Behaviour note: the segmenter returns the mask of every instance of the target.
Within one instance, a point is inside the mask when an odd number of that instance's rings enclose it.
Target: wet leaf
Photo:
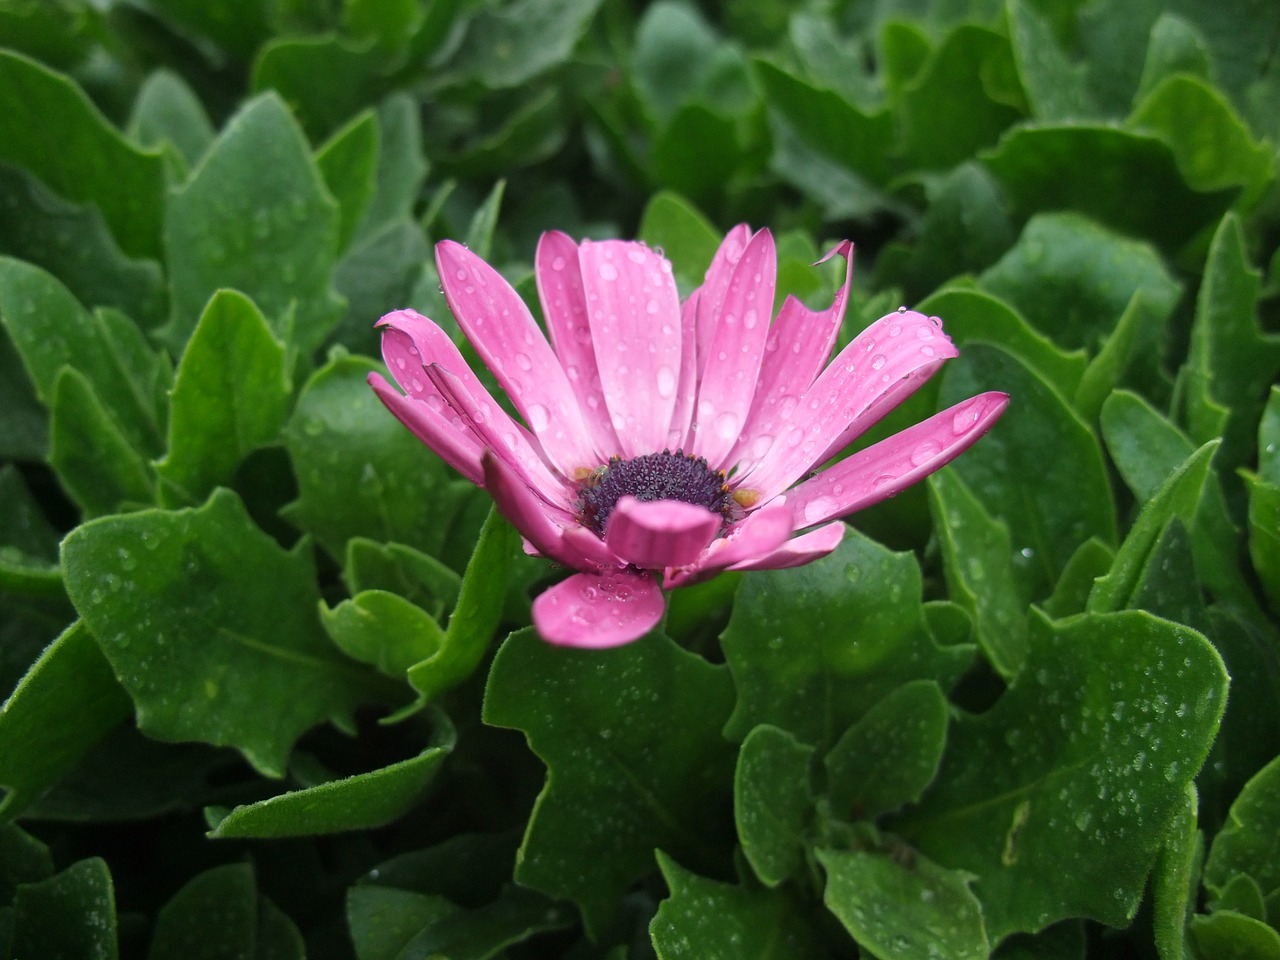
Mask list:
[[[984,909],[988,935],[995,940],[1017,931],[1036,931],[1061,918],[1085,915],[1115,926],[1126,924],[1136,910],[1148,875],[1186,790],[1209,752],[1225,702],[1227,677],[1220,657],[1203,636],[1188,628],[1136,611],[1036,623],[1025,668],[990,711],[955,722],[940,773],[918,807],[892,826],[938,863],[976,875],[973,889]]]
[[[806,830],[813,811],[813,797],[810,766],[814,750],[778,728],[762,724],[749,733],[740,748],[734,780],[734,812],[739,840],[745,856],[762,883],[769,887],[776,887],[801,868],[806,850]]]

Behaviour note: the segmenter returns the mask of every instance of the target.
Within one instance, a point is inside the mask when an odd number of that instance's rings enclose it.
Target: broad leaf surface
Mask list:
[[[1024,670],[990,711],[955,722],[940,774],[919,805],[894,827],[938,863],[975,874],[974,891],[983,905],[988,934],[994,941],[1016,931],[1036,931],[1061,918],[1086,915],[1116,926],[1126,924],[1136,910],[1149,872],[1185,790],[1205,759],[1225,703],[1227,677],[1219,655],[1199,633],[1141,612],[1128,612],[1037,624]]]
[[[202,508],[173,511],[155,510],[105,518],[77,529],[63,544],[63,566],[69,592],[136,707],[140,730],[164,740],[194,740],[238,748],[260,772],[279,777],[294,741],[307,729],[327,719],[349,727],[354,706],[373,692],[371,678],[335,650],[324,635],[317,616],[318,593],[308,543],[286,552],[256,527],[233,492],[219,490]]]
[[[659,633],[609,651],[575,651],[548,646],[531,629],[513,633],[499,651],[490,672],[483,717],[488,724],[522,730],[549,772],[528,827],[514,877],[518,882],[578,903],[588,930],[599,930],[612,918],[619,895],[652,867],[655,847],[692,862],[714,860],[730,797],[723,790],[732,769],[732,752],[719,735],[733,700],[728,672],[680,649]]]
[[[734,818],[743,853],[762,883],[774,888],[800,869],[806,852],[806,833],[813,810],[814,800],[811,771],[813,748],[799,742],[787,732],[776,727],[761,725],[749,733],[740,748],[734,779]]]

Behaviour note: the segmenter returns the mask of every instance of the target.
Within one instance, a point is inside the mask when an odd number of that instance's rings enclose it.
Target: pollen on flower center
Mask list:
[[[660,453],[646,454],[630,459],[612,458],[608,464],[592,472],[584,481],[575,503],[575,510],[584,526],[602,537],[612,511],[620,498],[629,495],[641,501],[674,500],[705,507],[730,519],[739,507],[723,471],[712,470],[704,458],[682,452],[665,450]]]

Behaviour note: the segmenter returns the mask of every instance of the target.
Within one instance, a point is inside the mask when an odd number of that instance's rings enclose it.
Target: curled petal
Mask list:
[[[641,501],[630,495],[620,498],[610,516],[605,533],[605,543],[611,551],[626,562],[643,569],[656,570],[693,563],[708,545],[721,526],[720,515],[704,507],[675,500]]]
[[[435,410],[425,401],[400,395],[380,374],[370,372],[367,381],[383,404],[416,436],[448,464],[473,483],[481,485],[483,481],[481,462],[482,447],[473,433],[458,420],[457,425],[445,413]]]
[[[827,555],[837,548],[848,528],[842,521],[836,521],[816,528],[786,541],[782,546],[763,556],[734,565],[731,570],[760,570],[783,569],[803,565]]]
[[[563,526],[550,515],[546,504],[536,496],[512,468],[491,450],[486,450],[482,458],[484,487],[488,490],[501,514],[518,530],[525,540],[537,553],[577,569],[593,568],[584,562],[579,552],[565,544],[562,534]]]
[[[652,576],[625,571],[610,572],[603,574],[578,573],[544,591],[532,604],[533,621],[540,635],[551,644],[580,648],[601,649],[629,643],[653,629],[662,618],[664,607],[663,593]]]
[[[719,570],[750,562],[754,559],[768,555],[786,541],[794,530],[794,516],[792,508],[781,497],[756,510],[732,528],[725,537],[713,541],[704,553],[692,564],[684,569],[673,571],[665,578],[665,587],[673,588],[700,580]]]
[[[788,495],[802,526],[810,526],[852,513],[894,495],[945,465],[979,439],[996,421],[1008,405],[1008,394],[993,391],[970,398],[848,457],[789,491]]]
[[[427,376],[452,409],[462,416],[487,449],[498,455],[509,465],[550,504],[564,501],[564,484],[540,459],[534,447],[522,430],[482,387],[476,392],[470,391],[463,380],[436,364],[429,364],[426,369]]]

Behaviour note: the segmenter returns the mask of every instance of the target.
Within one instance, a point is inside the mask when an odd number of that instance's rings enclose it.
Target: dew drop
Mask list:
[[[954,434],[959,435],[966,433],[974,427],[978,419],[978,413],[975,409],[960,410],[953,416],[952,423],[952,429]]]
[[[935,347],[926,344],[919,349],[922,356],[929,357],[934,357],[936,353]]]
[[[462,268],[458,268],[455,274],[456,278],[460,281],[466,280],[468,275],[466,270]]]
[[[727,440],[734,439],[738,435],[740,427],[740,419],[737,413],[731,411],[727,411],[720,414],[715,418],[714,427],[716,434],[721,438]]]
[[[604,262],[599,265],[598,272],[601,279],[610,282],[616,280],[619,274],[617,269],[612,263]]]
[[[928,440],[923,442],[911,453],[910,458],[913,465],[918,466],[922,466],[936,457],[942,450],[941,444],[936,441]]]
[[[898,314],[904,314],[908,311],[905,305],[900,305],[897,309]]]
[[[804,520],[805,524],[817,524],[830,517],[838,507],[838,503],[833,497],[819,496],[806,503],[803,509]]]
[[[887,358],[882,354],[877,354],[872,357],[871,364],[872,368],[877,371],[883,369],[887,362]]]
[[[670,366],[664,365],[658,368],[656,372],[658,395],[664,399],[668,399],[675,395],[677,381],[676,374]]]
[[[538,403],[534,403],[529,406],[527,411],[529,420],[530,427],[536,432],[542,432],[548,427],[550,418],[549,410],[545,405]]]
[[[902,325],[899,323],[895,323],[888,329],[888,337],[896,337],[900,335],[902,331]]]
[[[528,355],[521,353],[517,353],[515,356],[515,362],[522,370],[527,371],[531,370],[532,366],[532,362]]]
[[[553,270],[558,271],[564,270],[566,263],[564,257],[558,256],[553,259],[551,266]]]

